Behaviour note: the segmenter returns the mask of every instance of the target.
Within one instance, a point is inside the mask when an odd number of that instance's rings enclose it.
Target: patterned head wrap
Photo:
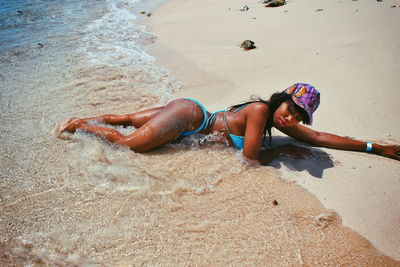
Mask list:
[[[301,83],[297,83],[282,91],[292,96],[293,101],[299,106],[306,111],[309,117],[309,123],[311,126],[313,119],[313,114],[318,107],[320,103],[320,94],[312,85]]]

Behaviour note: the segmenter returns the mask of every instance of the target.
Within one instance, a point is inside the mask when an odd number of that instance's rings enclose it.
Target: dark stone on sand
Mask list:
[[[267,7],[278,7],[284,5],[285,5],[286,1],[285,3],[285,0],[271,0],[273,1],[268,1],[266,5],[264,6]]]
[[[147,13],[145,11],[141,11],[143,12],[141,12],[139,13],[143,15]]]
[[[255,48],[257,47],[253,44],[256,44],[252,41],[250,40],[247,40],[243,41],[240,47],[244,49],[245,50],[250,50]]]
[[[391,8],[395,8],[396,6],[397,5],[392,5]]]
[[[40,43],[37,43],[38,47],[40,48],[44,47],[44,45]]]
[[[152,14],[153,13],[148,13],[147,15],[149,18]]]
[[[323,11],[324,10],[320,8],[320,9],[315,10],[318,12]]]
[[[376,0],[379,2],[383,2],[383,0]]]
[[[273,202],[272,202],[274,206],[277,206],[278,204],[277,200],[273,200]]]
[[[19,15],[23,15],[23,12],[21,11],[17,11]]]

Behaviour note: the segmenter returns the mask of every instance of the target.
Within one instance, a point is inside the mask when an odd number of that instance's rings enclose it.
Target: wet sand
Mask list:
[[[72,192],[68,186],[26,197],[21,201],[3,207],[2,214],[14,218],[20,228],[31,227],[27,218],[34,218],[38,211],[47,218],[46,222],[37,217],[35,230],[46,232],[25,234],[25,238],[32,241],[16,240],[9,241],[1,256],[2,262],[37,262],[44,265],[72,265],[97,264],[110,266],[151,265],[173,266],[180,265],[215,265],[219,266],[248,264],[263,266],[399,266],[398,262],[381,254],[367,240],[341,224],[340,218],[336,213],[326,210],[314,196],[294,183],[281,179],[274,168],[268,167],[246,169],[234,158],[231,151],[209,150],[205,159],[203,151],[177,151],[167,149],[149,156],[137,156],[136,160],[149,165],[163,160],[167,161],[171,154],[185,166],[179,169],[158,168],[158,173],[147,173],[151,177],[162,181],[145,192],[114,190],[111,186],[106,190],[95,189],[86,184],[86,178],[78,176],[80,187]],[[203,184],[200,177],[208,177],[207,170],[199,173],[199,166],[209,165],[214,160],[220,160],[229,166],[208,190],[194,190],[196,183]],[[189,179],[188,170],[192,170],[196,175]],[[177,182],[172,179],[177,176],[183,179]],[[213,169],[212,173],[217,174],[219,170]],[[46,248],[36,244],[46,244]]]
[[[115,21],[116,15],[111,12],[88,25],[62,47],[37,51],[32,60],[25,58],[29,51],[11,51],[12,57],[0,55],[9,60],[8,66],[2,66],[2,84],[6,89],[1,98],[2,123],[0,206],[0,266],[125,266],[140,265],[163,266],[190,265],[335,266],[400,266],[398,261],[384,255],[367,239],[342,224],[340,218],[351,218],[335,207],[339,214],[329,210],[329,205],[289,179],[291,174],[297,178],[305,173],[297,171],[281,171],[279,166],[306,167],[314,176],[305,182],[316,181],[324,188],[339,179],[337,169],[343,171],[346,182],[354,181],[367,186],[360,176],[346,177],[346,157],[367,175],[379,175],[385,189],[391,185],[393,191],[386,191],[374,186],[376,193],[395,191],[397,187],[386,180],[391,173],[396,173],[396,163],[365,154],[314,149],[313,160],[297,164],[288,159],[279,159],[274,166],[252,167],[245,166],[236,150],[221,144],[209,144],[204,136],[192,136],[179,143],[170,144],[150,153],[140,154],[107,143],[79,131],[67,140],[58,139],[53,132],[63,118],[90,116],[108,113],[125,113],[164,104],[173,97],[188,96],[200,99],[212,110],[248,97],[251,88],[242,91],[239,82],[245,84],[243,73],[234,69],[239,66],[228,56],[230,70],[216,65],[220,61],[214,47],[172,41],[153,25],[159,36],[157,62],[171,64],[170,72],[154,65],[140,47],[152,44],[156,37],[139,29],[123,28],[129,5],[122,3],[117,8],[121,21]],[[227,10],[229,3],[224,2],[169,1],[147,20],[156,23],[158,18],[177,38],[181,30],[172,31],[175,19],[188,17],[196,23],[201,14],[220,14],[220,9]],[[229,48],[248,60],[248,55],[239,48],[241,42],[235,33]],[[353,187],[344,205],[359,207],[364,201],[353,198],[358,187]],[[129,55],[113,48],[130,40],[129,51],[139,49]],[[257,94],[268,81],[248,79]],[[386,196],[382,211],[394,213],[393,202]],[[282,81],[271,83],[271,89],[285,87],[289,81],[282,75]],[[184,49],[194,50],[206,64],[202,67],[200,59],[193,59]],[[252,76],[265,64],[252,67],[242,65],[241,70],[254,70]],[[364,169],[362,159],[368,159],[374,172]],[[183,45],[183,50],[174,51],[168,42]],[[193,35],[182,39],[190,42],[198,29],[192,26]],[[135,129],[117,128],[127,135]],[[250,53],[264,50],[256,39],[258,48]],[[189,76],[183,75],[174,65],[182,68]],[[208,63],[205,55],[212,55],[213,59]],[[276,136],[275,142],[288,140]],[[207,27],[209,33],[218,23]],[[230,73],[223,78],[218,71]],[[232,14],[231,19],[237,20],[238,13]],[[226,45],[222,45],[218,51],[226,51]],[[335,188],[330,191],[336,196],[339,191]],[[340,129],[348,122],[339,121]],[[374,138],[387,138],[369,133]],[[327,198],[336,204],[335,198]],[[396,231],[388,231],[395,237]],[[340,178],[341,188],[345,185]]]

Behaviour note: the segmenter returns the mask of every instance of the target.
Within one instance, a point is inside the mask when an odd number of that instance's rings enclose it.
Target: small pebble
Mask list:
[[[274,0],[270,1],[266,0],[268,1],[264,1],[264,3],[267,2],[265,6],[266,7],[278,7],[286,4],[285,0]]]
[[[278,204],[277,200],[273,200],[273,202],[272,202],[274,206],[277,206]]]
[[[240,47],[244,49],[245,50],[250,50],[255,48],[257,47],[253,44],[256,44],[252,41],[250,40],[247,40],[243,41]]]

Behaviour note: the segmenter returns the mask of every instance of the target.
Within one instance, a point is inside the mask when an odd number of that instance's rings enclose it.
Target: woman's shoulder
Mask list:
[[[249,111],[251,111],[267,113],[269,112],[269,107],[266,103],[260,102],[255,102],[248,104],[248,106],[247,107]]]
[[[262,102],[252,102],[254,103],[249,103],[244,109],[243,115],[248,119],[252,118],[257,120],[261,118],[265,118],[268,117],[269,112],[269,108],[267,104]]]

